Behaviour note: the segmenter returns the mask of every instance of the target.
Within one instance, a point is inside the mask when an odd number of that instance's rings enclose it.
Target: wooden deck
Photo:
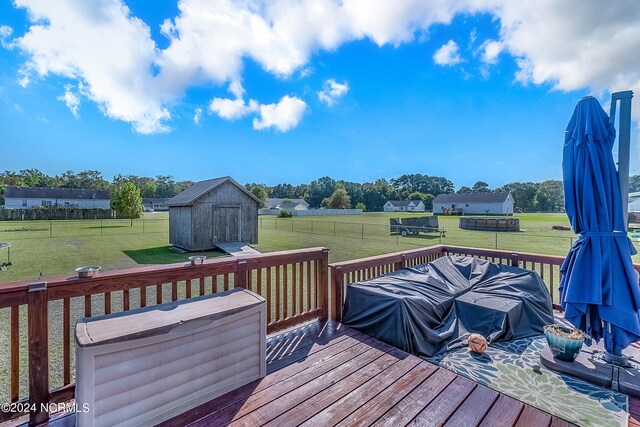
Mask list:
[[[569,426],[569,423],[383,343],[337,323],[330,323],[324,326],[316,323],[270,338],[267,349],[267,377],[218,398],[162,424],[166,426],[263,426],[333,426],[375,425],[380,426],[425,425],[468,426]]]

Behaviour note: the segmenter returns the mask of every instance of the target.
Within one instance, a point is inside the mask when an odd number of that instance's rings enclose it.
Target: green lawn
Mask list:
[[[266,235],[256,247],[262,251],[267,251],[301,247],[317,244],[331,248],[330,258],[333,262],[441,243],[445,244],[560,255],[566,255],[575,237],[571,231],[560,231],[551,229],[553,225],[570,226],[566,214],[522,214],[516,216],[520,221],[521,232],[490,232],[463,230],[458,227],[459,217],[439,217],[439,225],[447,230],[446,237],[440,238],[436,233],[423,233],[418,236],[403,237],[389,234],[389,218],[418,216],[417,214],[379,213],[366,213],[360,216],[299,217],[288,219],[269,217],[261,217],[261,236]]]
[[[448,230],[444,239],[433,233],[424,233],[417,236],[403,237],[389,234],[389,217],[415,216],[418,214],[366,213],[356,216],[299,217],[289,219],[260,216],[259,243],[254,247],[263,252],[321,246],[330,248],[330,261],[335,262],[441,243],[445,244],[560,255],[566,255],[575,237],[571,231],[552,230],[553,225],[569,225],[565,214],[517,214],[523,231],[498,233],[463,230],[458,228],[458,217],[439,217],[440,226]],[[168,249],[168,216],[166,212],[146,214],[144,219],[134,221],[133,226],[126,220],[46,221],[0,222],[0,242],[11,242],[11,259],[13,266],[0,273],[0,283],[72,274],[77,266],[99,264],[106,270],[121,269],[143,264],[160,264],[186,261],[188,255],[174,253]],[[0,250],[0,263],[6,260],[7,250]],[[220,253],[212,252],[206,256],[220,256]]]

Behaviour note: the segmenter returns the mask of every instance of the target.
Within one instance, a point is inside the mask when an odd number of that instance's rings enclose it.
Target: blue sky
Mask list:
[[[233,4],[225,0],[164,2],[102,0],[90,3],[62,0],[50,6],[29,0],[0,3],[0,142],[0,171],[37,168],[49,174],[90,169],[100,170],[108,180],[117,173],[145,176],[172,175],[178,180],[199,180],[228,174],[241,182],[300,184],[324,176],[360,182],[412,173],[446,176],[458,187],[483,180],[494,188],[509,182],[560,179],[563,134],[576,102],[584,95],[595,94],[606,108],[611,91],[635,88],[634,119],[638,121],[640,89],[640,59],[630,57],[629,52],[640,52],[640,7],[624,0],[605,7],[598,1],[573,2],[580,13],[567,12],[568,3],[535,7],[499,2],[446,2],[384,1],[375,6],[356,0],[340,3],[287,0]],[[640,172],[633,131],[631,173]],[[624,38],[618,49],[610,49],[611,40]],[[601,15],[607,15],[605,22],[594,24]]]

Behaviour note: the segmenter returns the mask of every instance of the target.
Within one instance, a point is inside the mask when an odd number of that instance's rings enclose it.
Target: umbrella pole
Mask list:
[[[631,102],[633,95],[633,91],[628,91],[616,92],[612,94],[610,114],[610,123],[614,124],[615,118],[617,101],[620,100],[620,111],[618,147],[618,172],[620,189],[624,219],[625,231],[628,231],[628,208],[629,176],[630,144],[631,120]]]
[[[617,102],[620,101],[619,137],[618,138],[618,174],[625,231],[628,231],[628,204],[629,182],[630,144],[631,122],[631,103],[633,95],[633,91],[626,91],[616,92],[612,94],[609,122],[615,125],[615,119]],[[605,361],[614,365],[625,367],[629,365],[628,358],[620,352],[618,354],[605,351],[604,356]],[[607,339],[610,339],[611,329],[611,324],[605,321],[604,326],[608,335]]]

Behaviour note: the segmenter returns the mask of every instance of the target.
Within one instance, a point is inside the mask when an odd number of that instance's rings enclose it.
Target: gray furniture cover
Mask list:
[[[544,325],[554,323],[551,297],[543,281],[536,272],[464,256],[445,256],[430,263],[400,270],[361,282],[348,285],[342,323],[412,354],[429,357],[466,344],[466,339],[470,333],[480,333],[489,341],[508,340],[542,334]]]

